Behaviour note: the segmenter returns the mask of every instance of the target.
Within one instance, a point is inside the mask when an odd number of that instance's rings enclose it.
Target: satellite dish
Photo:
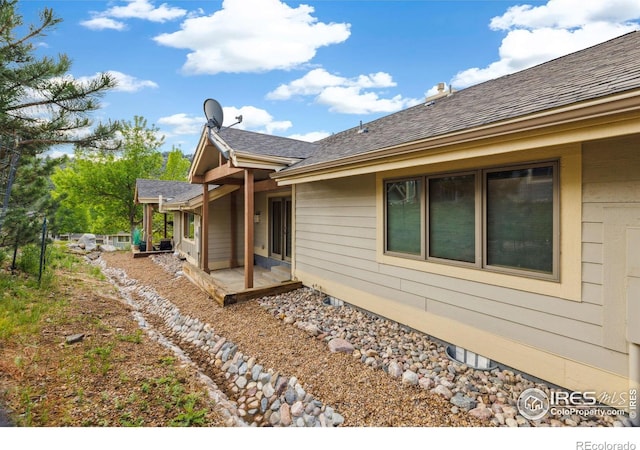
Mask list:
[[[204,103],[204,113],[207,120],[207,126],[211,127],[215,127],[218,131],[221,129],[223,121],[223,110],[219,102],[214,99],[208,98]]]

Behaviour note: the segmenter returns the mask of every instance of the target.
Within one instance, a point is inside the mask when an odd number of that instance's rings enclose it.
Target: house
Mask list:
[[[154,247],[153,236],[154,232],[153,227],[153,220],[154,212],[163,214],[163,229],[161,230],[163,237],[163,241],[181,239],[181,233],[176,236],[172,236],[175,223],[180,220],[180,207],[182,198],[188,199],[198,195],[200,191],[198,187],[186,182],[167,180],[159,180],[137,179],[134,197],[134,203],[143,205],[143,213],[142,236],[145,251],[141,254],[152,252]],[[179,207],[171,209],[166,208],[165,205],[170,202],[174,202]],[[160,242],[156,242],[156,247],[160,249]]]
[[[103,243],[107,245],[111,245],[118,249],[125,249],[131,246],[132,242],[131,241],[131,234],[127,232],[119,232],[117,233],[105,235],[103,239]]]
[[[640,383],[640,90],[640,32],[634,32],[529,69],[448,94],[310,144],[233,129],[202,134],[190,173],[190,182],[203,184],[197,217],[183,216],[184,222],[200,224],[202,249],[196,261],[205,272],[247,261],[290,265],[292,277],[329,295],[404,324],[461,348],[574,391],[595,391],[604,402]],[[245,279],[249,285],[252,264],[245,264]]]

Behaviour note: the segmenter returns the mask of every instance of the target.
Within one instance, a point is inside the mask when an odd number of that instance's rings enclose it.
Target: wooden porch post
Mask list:
[[[237,201],[236,192],[232,192],[230,195],[230,212],[229,216],[230,220],[230,233],[231,237],[230,241],[230,261],[229,263],[232,268],[238,266],[237,249],[238,236],[237,221]]]
[[[201,246],[201,262],[202,270],[207,273],[210,273],[208,264],[209,258],[208,254],[209,240],[209,208],[208,185],[204,182],[203,187],[202,219],[200,242]]]
[[[152,242],[152,238],[153,229],[152,231],[153,219],[153,206],[150,204],[146,204],[146,221],[145,225],[146,227],[145,231],[146,237],[146,252],[153,251]]]
[[[167,236],[167,224],[168,226],[167,219],[167,213],[163,213],[164,217],[164,237],[166,240]]]
[[[252,169],[245,169],[244,202],[245,206],[244,229],[245,234],[244,245],[244,263],[245,285],[245,289],[253,288],[253,264],[254,254],[253,250],[254,246],[254,224],[253,220],[254,212],[254,174]]]

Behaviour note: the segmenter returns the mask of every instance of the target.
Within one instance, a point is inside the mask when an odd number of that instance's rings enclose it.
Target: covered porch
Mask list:
[[[174,231],[175,211],[165,209],[167,203],[182,195],[192,196],[195,187],[187,182],[159,180],[137,179],[134,197],[134,203],[142,205],[143,215],[141,231],[142,237],[138,247],[132,241],[133,258],[145,257],[156,254],[169,253],[174,251]],[[159,216],[163,217],[161,221],[153,220]]]
[[[302,283],[298,281],[291,281],[290,271],[277,266],[269,269],[254,265],[251,270],[253,287],[246,287],[245,272],[245,267],[238,267],[226,269],[214,270],[208,273],[189,263],[184,263],[183,272],[188,279],[208,294],[221,306],[225,306],[239,302],[269,295],[275,295],[291,291],[302,287]]]
[[[291,188],[278,186],[270,175],[299,161],[302,155],[311,151],[307,143],[295,144],[302,147],[291,150],[292,140],[227,128],[218,132],[204,130],[195,153],[189,175],[189,182],[201,186],[201,199],[209,199],[200,203],[201,221],[197,269],[198,275],[191,276],[194,281],[201,280],[199,285],[224,305],[249,295],[259,296],[262,289],[282,284],[282,280],[269,280],[272,269],[262,269],[275,265],[290,278],[290,268],[293,230],[291,224],[292,213]],[[218,269],[231,269],[222,272]]]

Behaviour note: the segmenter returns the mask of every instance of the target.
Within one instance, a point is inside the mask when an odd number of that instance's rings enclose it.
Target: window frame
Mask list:
[[[424,176],[413,176],[390,179],[385,179],[383,184],[384,192],[384,253],[387,255],[417,260],[425,260],[425,213],[426,215],[425,206],[426,206],[425,197],[426,190]],[[407,253],[388,250],[388,221],[387,184],[392,183],[403,182],[415,180],[420,181],[420,189],[416,191],[420,194],[420,240],[420,254],[414,253]]]
[[[184,211],[183,214],[183,238],[186,240],[195,241],[195,215],[196,214]],[[193,222],[193,236],[191,236],[191,228],[190,223]]]
[[[482,215],[482,223],[484,228],[482,236],[483,241],[482,266],[484,270],[496,272],[530,277],[553,281],[560,281],[559,267],[560,263],[560,193],[559,164],[557,160],[532,163],[511,165],[492,168],[486,168],[482,170],[482,194],[483,198]],[[551,273],[492,265],[487,264],[488,253],[487,248],[487,208],[488,204],[487,199],[487,173],[524,169],[530,169],[547,166],[553,166],[553,177],[552,181],[553,185],[553,213],[552,237],[553,241],[552,248],[552,269]]]
[[[482,268],[482,259],[483,245],[482,240],[483,228],[482,219],[478,213],[482,209],[481,182],[481,176],[478,176],[478,170],[466,170],[464,171],[448,172],[425,175],[425,186],[427,190],[425,198],[425,211],[424,220],[426,229],[425,232],[425,253],[427,261],[460,266],[465,267],[478,268]],[[466,175],[474,175],[475,181],[475,226],[474,230],[475,254],[475,260],[472,262],[430,256],[430,238],[429,234],[430,228],[430,219],[428,216],[429,208],[426,203],[430,202],[429,181],[432,179],[436,179],[448,177],[463,176]]]
[[[388,178],[383,178],[383,255],[440,264],[474,269],[501,274],[512,275],[548,281],[560,282],[560,197],[560,164],[558,159],[547,160],[524,163],[504,164],[467,170],[441,172],[411,176]],[[487,173],[524,169],[528,169],[552,166],[553,176],[553,182],[552,269],[551,273],[517,268],[492,265],[487,264]],[[431,256],[429,250],[430,241],[429,232],[430,221],[428,215],[430,198],[429,183],[430,179],[468,175],[475,175],[475,262],[460,261]],[[421,224],[421,251],[419,255],[388,250],[388,217],[387,184],[401,181],[419,180],[421,184],[420,194]]]

